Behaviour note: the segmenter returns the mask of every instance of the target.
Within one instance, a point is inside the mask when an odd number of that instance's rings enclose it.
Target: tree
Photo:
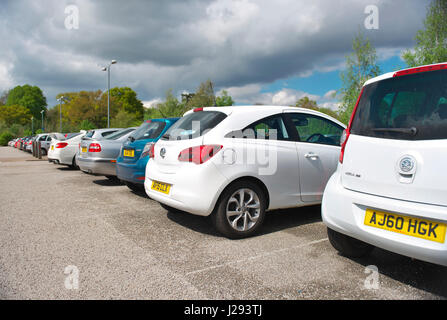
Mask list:
[[[221,96],[217,96],[216,99],[216,105],[219,106],[232,106],[234,103],[234,101],[231,96],[229,96],[227,91],[225,90],[223,90]]]
[[[298,107],[305,108],[321,112],[330,116],[336,119],[340,120],[340,118],[339,114],[335,111],[328,108],[320,107],[317,105],[316,101],[310,99],[306,96],[301,98],[296,102],[295,106]]]
[[[210,79],[206,81],[201,83],[196,92],[192,97],[186,104],[187,108],[188,109],[192,109],[200,107],[207,107],[216,105],[215,97],[214,93],[213,84]]]
[[[403,58],[409,67],[413,67],[430,64],[443,62],[447,61],[447,0],[433,0],[427,8],[426,18],[424,22],[425,29],[418,31],[415,38],[416,44],[414,50],[408,50],[403,53]]]
[[[0,118],[8,127],[14,124],[23,125],[30,124],[32,115],[28,108],[18,105],[6,105],[4,106],[0,106]]]
[[[316,110],[318,109],[316,101],[308,99],[310,98],[306,96],[304,97],[303,97],[297,101],[295,106],[298,107],[311,109]]]
[[[47,103],[42,91],[39,87],[27,85],[21,86],[17,86],[8,92],[6,101],[5,105],[9,106],[18,105],[28,108],[30,112],[36,119],[40,117],[40,113],[42,110],[46,110]]]
[[[137,126],[141,125],[142,120],[138,119],[137,118],[134,114],[129,113],[124,110],[120,110],[116,116],[111,120],[111,127],[120,128],[124,128]]]
[[[144,107],[142,102],[138,99],[135,91],[128,87],[124,87],[120,88],[116,87],[116,88],[111,89],[110,94],[111,98],[111,102],[117,106],[120,111],[124,111],[129,114],[139,121],[143,121],[144,113]]]
[[[342,81],[343,85],[339,92],[342,97],[339,110],[340,120],[345,123],[348,123],[352,112],[362,88],[363,84],[369,79],[379,75],[380,73],[380,69],[377,64],[377,59],[376,50],[368,39],[359,31],[353,41],[353,52],[346,57],[346,71],[342,72],[340,76]]]
[[[166,97],[164,102],[158,104],[154,107],[146,110],[146,119],[164,118],[175,117],[181,117],[187,110],[185,103],[179,102],[177,98],[172,94],[172,88],[166,92]]]

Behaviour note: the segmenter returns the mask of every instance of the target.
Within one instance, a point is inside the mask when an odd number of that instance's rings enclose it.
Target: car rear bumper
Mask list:
[[[119,179],[125,181],[138,184],[144,184],[145,171],[148,157],[140,159],[134,163],[128,163],[121,161],[117,161],[116,166],[116,174]]]
[[[175,173],[164,173],[158,170],[157,164],[153,161],[149,161],[146,169],[145,190],[149,197],[157,201],[177,209],[194,214],[204,216],[210,215],[222,190],[228,181],[220,172],[212,162],[205,163],[200,165],[191,164],[188,168],[183,168]],[[168,195],[151,189],[153,180],[154,181],[170,184],[170,190]]]
[[[381,248],[387,250],[417,259],[441,265],[447,266],[447,240],[443,243],[436,242],[369,226],[364,224],[366,209],[372,209],[422,219],[444,223],[447,223],[447,208],[445,207],[411,202],[371,195],[346,189],[342,185],[339,170],[330,178],[325,190],[322,203],[322,215],[323,221],[327,227],[341,233]]]
[[[116,176],[116,166],[115,159],[104,159],[86,158],[78,157],[76,158],[77,164],[82,171],[92,174],[97,175]]]

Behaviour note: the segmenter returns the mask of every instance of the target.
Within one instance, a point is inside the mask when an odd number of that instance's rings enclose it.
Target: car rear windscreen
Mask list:
[[[405,140],[424,140],[447,139],[447,70],[441,70],[401,76],[383,80],[365,86],[351,128],[351,134],[382,138]]]
[[[156,121],[152,121],[150,122],[146,122],[144,123],[130,135],[136,140],[151,139],[156,139],[163,131],[166,125],[165,122]]]
[[[185,116],[179,120],[172,126],[169,129],[162,137],[163,140],[183,140],[195,138],[202,136],[204,132],[212,129],[216,126],[228,116],[224,113],[216,111],[201,111],[191,113]]]
[[[108,140],[116,140],[131,132],[135,130],[134,128],[129,128],[127,129],[120,130],[116,132],[115,132],[107,137]]]

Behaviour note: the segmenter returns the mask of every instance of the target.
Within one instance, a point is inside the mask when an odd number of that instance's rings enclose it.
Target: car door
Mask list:
[[[270,208],[284,208],[296,206],[300,202],[300,193],[298,157],[296,151],[294,135],[292,135],[287,127],[282,112],[262,119],[253,123],[243,130],[245,147],[247,153],[252,155],[255,160],[252,172],[256,172],[259,178],[265,183],[269,190],[270,194]],[[247,164],[249,164],[249,157],[247,154]]]
[[[329,179],[335,171],[337,167],[340,150],[340,140],[344,127],[326,118],[311,113],[293,112],[286,112],[285,114],[291,127],[296,129],[298,135],[295,144],[298,156],[301,197],[302,202],[312,202],[317,203],[321,201],[324,190]]]

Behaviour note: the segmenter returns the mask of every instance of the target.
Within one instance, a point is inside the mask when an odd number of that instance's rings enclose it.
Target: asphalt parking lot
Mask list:
[[[39,161],[27,153],[8,147],[0,147],[0,299],[444,299],[447,295],[447,268],[415,260],[378,249],[367,259],[353,260],[339,255],[328,242],[325,228],[320,217],[319,207],[296,209],[269,213],[261,234],[253,238],[235,241],[224,238],[215,233],[208,219],[191,215],[169,213],[144,195],[131,192],[126,186],[61,166],[50,164],[44,159]],[[377,278],[365,268],[375,264],[379,273]]]

